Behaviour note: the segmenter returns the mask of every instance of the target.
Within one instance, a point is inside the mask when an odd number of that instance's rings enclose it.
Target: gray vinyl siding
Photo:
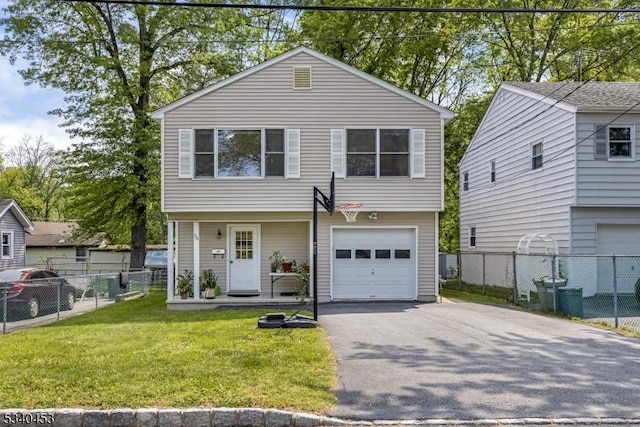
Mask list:
[[[169,215],[169,221],[179,221],[177,240],[177,248],[179,255],[178,273],[193,269],[193,220],[200,220],[200,269],[213,268],[221,280],[226,274],[226,261],[220,259],[214,260],[211,254],[211,249],[226,249],[226,225],[231,224],[261,224],[261,290],[263,295],[270,294],[270,266],[269,257],[274,250],[279,250],[289,258],[311,262],[310,246],[312,213],[286,213],[266,212],[262,213],[235,212],[231,213],[178,213]],[[390,226],[417,226],[418,242],[418,300],[435,301],[436,293],[436,256],[435,213],[404,213],[389,212],[379,213],[378,220],[374,222],[368,219],[364,211],[355,226],[381,227]],[[337,211],[332,217],[325,212],[320,212],[318,230],[318,293],[320,301],[329,301],[331,293],[331,261],[332,251],[330,247],[332,225],[346,225],[344,217]],[[275,286],[275,293],[285,290],[292,290],[296,283],[290,279],[281,279]],[[222,239],[216,239],[218,226],[225,234]],[[227,283],[220,282],[224,290]]]
[[[18,220],[11,211],[7,211],[0,219],[0,231],[4,232],[13,231],[13,258],[9,259],[0,259],[0,269],[14,267],[21,267],[25,266],[25,233],[23,225]]]
[[[571,209],[571,230],[572,244],[571,253],[576,254],[591,255],[596,254],[597,232],[597,224],[604,224],[633,225],[640,225],[640,208],[593,208],[577,207]]]
[[[469,172],[469,191],[460,190],[460,242],[462,250],[468,250],[469,227],[476,227],[476,243],[475,250],[507,252],[515,250],[520,239],[528,233],[545,233],[553,236],[563,251],[567,251],[569,246],[569,206],[574,202],[574,148],[575,120],[573,114],[563,109],[546,104],[503,88],[496,96],[460,165],[460,173]],[[531,170],[531,146],[539,141],[543,142],[543,165],[541,169]],[[496,161],[496,183],[490,183],[490,161]]]
[[[577,176],[577,206],[601,206],[640,207],[640,168],[638,143],[640,142],[640,114],[627,114],[622,117],[617,117],[621,114],[590,114],[580,113],[578,117],[578,147],[577,157],[578,161]],[[608,124],[610,121],[614,125],[635,125],[635,160],[620,160],[594,159],[594,133],[596,124]]]
[[[312,186],[317,186],[327,192],[331,174],[330,157],[330,129],[335,128],[417,128],[426,130],[426,178],[394,178],[380,179],[358,178],[336,179],[337,202],[363,202],[369,209],[381,211],[440,211],[442,203],[442,121],[439,113],[307,54],[300,53],[165,113],[163,124],[163,168],[164,210],[168,212],[193,211],[210,212],[233,211],[312,211]],[[262,179],[178,179],[178,129],[221,127],[253,128],[274,127],[300,129],[301,152],[300,156],[301,170],[299,179],[270,178]],[[312,66],[312,89],[293,91],[292,86],[292,66]]]

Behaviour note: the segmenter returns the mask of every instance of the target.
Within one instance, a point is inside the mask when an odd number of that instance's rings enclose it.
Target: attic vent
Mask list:
[[[311,67],[293,67],[293,86],[295,90],[307,90],[311,89]]]

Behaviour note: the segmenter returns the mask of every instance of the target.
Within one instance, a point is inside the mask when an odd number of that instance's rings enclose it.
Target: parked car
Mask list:
[[[5,294],[7,298],[7,311],[26,313],[29,317],[34,318],[41,314],[44,310],[58,307],[58,296],[61,309],[72,310],[75,304],[76,298],[76,289],[53,271],[33,268],[14,268],[0,271],[0,311],[2,311]]]

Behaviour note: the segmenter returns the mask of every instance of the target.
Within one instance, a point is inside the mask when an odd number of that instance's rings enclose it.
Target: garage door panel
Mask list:
[[[340,299],[410,299],[415,298],[416,290],[416,282],[415,229],[400,229],[368,228],[366,229],[334,229],[333,274],[333,297]]]
[[[597,224],[597,233],[596,252],[600,255],[617,255],[616,262],[616,271],[617,291],[623,293],[633,293],[636,280],[640,275],[640,229],[640,225]],[[598,293],[613,293],[613,265],[612,258],[607,256],[597,258],[597,285]]]

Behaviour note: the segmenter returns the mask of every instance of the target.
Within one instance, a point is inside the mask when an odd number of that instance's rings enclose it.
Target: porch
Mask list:
[[[190,298],[184,299],[176,298],[172,300],[167,300],[167,306],[168,310],[175,311],[210,310],[220,308],[239,307],[270,308],[274,307],[296,309],[303,307],[309,301],[307,300],[303,303],[294,296],[285,296],[275,295],[272,299],[268,294],[257,296],[245,296],[241,297],[237,296],[220,295],[213,299],[200,299]]]

